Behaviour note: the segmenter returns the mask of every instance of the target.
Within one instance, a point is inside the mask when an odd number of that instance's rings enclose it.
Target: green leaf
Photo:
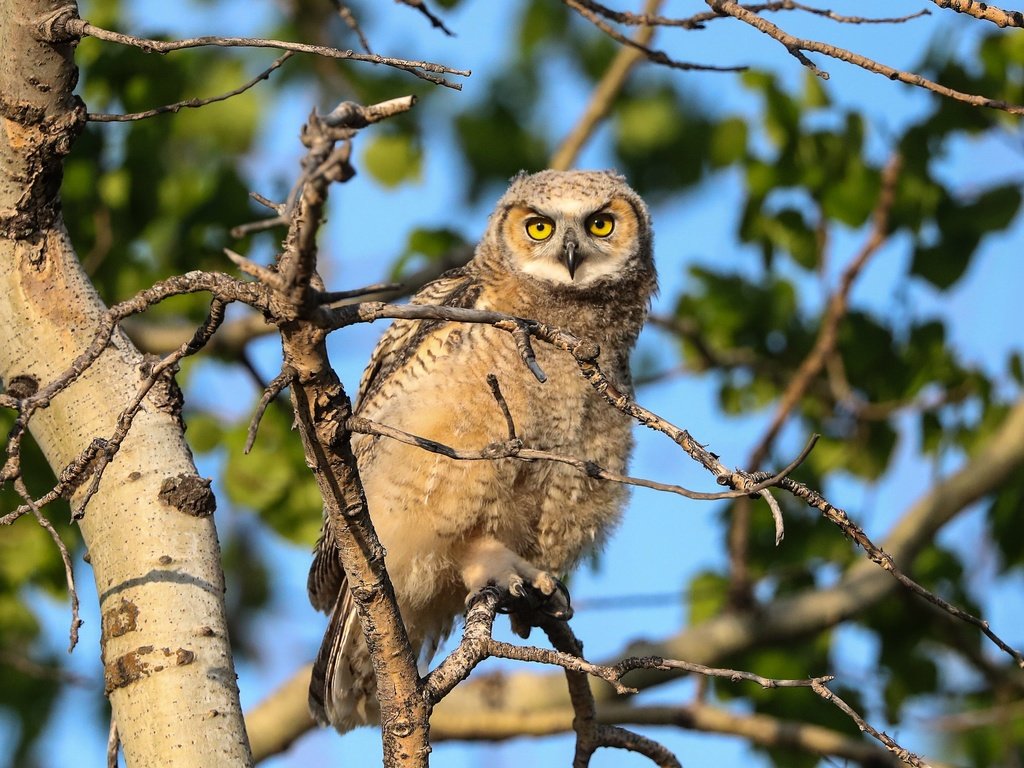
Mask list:
[[[1014,185],[1004,185],[987,190],[972,202],[960,204],[947,195],[940,200],[935,216],[940,233],[939,242],[928,246],[919,245],[915,250],[910,271],[941,289],[947,289],[957,282],[965,272],[984,234],[1004,229],[1014,220],[1022,200],[1021,191]]]
[[[787,207],[774,216],[765,219],[764,228],[767,235],[775,246],[788,252],[799,265],[809,270],[817,268],[819,261],[819,248],[816,234],[805,221],[802,212]]]
[[[688,622],[692,627],[719,614],[726,604],[728,592],[728,581],[723,575],[710,571],[703,571],[694,576],[689,585],[689,601]]]
[[[421,180],[422,171],[422,152],[418,142],[412,135],[399,133],[378,133],[373,135],[363,152],[362,165],[376,180],[386,187],[394,187],[404,182]]]
[[[811,109],[827,107],[831,105],[831,101],[822,79],[810,72],[805,72],[803,80],[804,84],[801,101],[804,107]]]
[[[992,527],[992,538],[1003,558],[1002,568],[1006,569],[1014,565],[1024,564],[1024,536],[1020,532],[1021,522],[1024,518],[1024,484],[1018,480],[1000,490],[988,508],[987,517]]]
[[[738,162],[746,156],[748,136],[748,130],[747,123],[739,118],[729,118],[720,122],[712,133],[710,148],[710,160],[712,168],[718,168],[730,165]]]
[[[1018,384],[1024,384],[1024,365],[1022,365],[1022,360],[1021,353],[1017,351],[1012,352],[1008,361],[1008,368],[1011,375]]]

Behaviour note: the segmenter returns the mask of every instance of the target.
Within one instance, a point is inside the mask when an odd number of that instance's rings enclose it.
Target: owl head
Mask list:
[[[586,289],[644,274],[653,276],[651,220],[645,203],[620,175],[609,171],[563,171],[546,170],[535,174],[521,173],[514,177],[491,217],[484,242],[500,254],[507,268],[552,286]]]

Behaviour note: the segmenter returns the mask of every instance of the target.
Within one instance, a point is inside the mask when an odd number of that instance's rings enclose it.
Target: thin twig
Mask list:
[[[79,602],[70,553],[54,526],[43,514],[25,485],[22,478],[18,477],[14,482],[14,489],[30,508],[39,525],[45,529],[57,547],[64,565],[66,585],[71,604],[71,616],[68,652],[72,652],[79,639],[79,629],[82,623],[79,613]]]
[[[882,173],[882,185],[873,211],[871,231],[861,249],[845,268],[834,291],[827,302],[816,341],[786,386],[768,426],[750,453],[747,466],[756,467],[765,461],[780,432],[794,410],[807,393],[835,351],[838,340],[839,328],[848,311],[849,294],[868,261],[884,243],[888,236],[889,215],[895,200],[896,187],[902,165],[900,156],[896,154],[889,160]],[[750,510],[747,502],[739,502],[733,510],[729,523],[727,542],[729,556],[730,592],[734,601],[745,602],[750,599],[750,580],[747,560],[750,534]]]
[[[594,674],[601,667],[587,663],[588,668],[581,668],[575,665],[563,665],[569,689],[570,699],[575,715],[572,725],[577,737],[573,768],[588,768],[593,752],[602,747],[611,747],[632,751],[647,757],[661,768],[681,768],[679,761],[666,747],[652,740],[618,726],[600,724],[597,719],[595,701],[586,674]],[[576,662],[582,661],[583,646],[565,622],[545,620],[542,627],[552,644],[562,655]],[[619,669],[606,667],[604,673],[597,676],[614,683],[618,692],[623,692],[618,683]]]
[[[506,424],[507,432],[507,440],[512,441],[517,439],[515,424],[507,402],[502,392],[497,378],[493,373],[489,373],[486,378],[492,393],[501,411]]]
[[[339,291],[323,291],[318,293],[315,298],[318,303],[325,305],[333,305],[356,298],[360,298],[377,293],[400,291],[403,287],[401,283],[388,282],[384,283],[376,283],[354,289]]]
[[[454,37],[454,33],[446,27],[442,20],[432,13],[426,5],[425,0],[395,0],[400,3],[418,11],[429,20],[432,26],[440,30],[448,36]]]
[[[712,501],[730,499],[763,494],[768,487],[777,485],[806,458],[817,436],[811,441],[798,460],[776,475],[770,475],[748,488],[711,493],[693,491],[680,486],[615,473],[589,460],[542,450],[524,447],[521,439],[516,436],[510,414],[506,419],[511,434],[507,440],[490,443],[479,449],[460,449],[359,416],[349,417],[345,426],[351,432],[389,438],[454,460],[467,461],[487,461],[506,458],[524,461],[549,461],[570,465],[589,477],[679,495],[693,500]],[[781,509],[776,520],[778,541],[782,538]],[[768,504],[778,504],[771,498]]]
[[[267,80],[271,74],[290,58],[295,55],[293,51],[287,51],[279,57],[266,69],[243,85],[228,92],[216,96],[205,98],[193,98],[141,112],[124,114],[87,113],[87,120],[94,122],[124,122],[144,119],[165,113],[176,113],[184,108],[198,108],[212,103],[224,101],[241,94],[253,87],[263,80]]]
[[[698,14],[684,18],[672,18],[661,16],[648,12],[637,14],[612,9],[591,0],[577,0],[583,5],[594,12],[615,22],[628,25],[671,27],[689,29],[702,29],[707,22],[717,19],[724,18],[723,14],[712,11]],[[743,4],[743,8],[755,13],[789,11],[801,11],[827,18],[838,23],[855,24],[900,24],[924,16],[930,15],[930,11],[924,10],[898,17],[867,17],[845,16],[829,10],[814,7],[790,0],[775,0],[777,1],[758,4]]]
[[[97,491],[106,467],[118,451],[147,395],[166,372],[173,372],[182,358],[194,354],[207,344],[223,320],[227,302],[235,298],[214,298],[206,320],[195,332],[192,338],[181,344],[177,350],[152,365],[128,406],[119,414],[114,431],[109,438],[94,438],[86,448],[60,472],[56,486],[32,503],[41,508],[59,498],[69,498],[91,472],[93,478],[88,489],[75,503],[72,519],[81,519],[86,507]],[[92,345],[79,355],[67,370],[51,383],[23,401],[22,418],[26,420],[34,410],[47,405],[56,394],[71,384],[99,357],[116,325],[117,318],[140,312],[167,296],[231,286],[228,276],[197,272],[164,281],[109,309],[101,321]],[[4,517],[0,522],[7,523],[33,509],[27,502]],[[195,281],[184,279],[190,276],[196,277]],[[195,283],[207,282],[205,288]],[[245,291],[251,298],[256,296]]]
[[[815,679],[812,690],[824,700],[831,703],[855,722],[859,729],[868,734],[880,742],[903,762],[915,768],[929,768],[928,763],[914,753],[902,747],[884,732],[880,732],[869,724],[851,707],[844,700],[834,693],[821,681]]]
[[[882,173],[882,185],[872,216],[872,228],[865,243],[841,274],[837,288],[829,299],[815,344],[798,369],[781,397],[770,425],[751,454],[750,465],[755,466],[763,462],[781,429],[797,404],[807,391],[815,377],[822,371],[829,356],[836,347],[840,324],[847,314],[850,292],[868,261],[885,242],[889,234],[889,219],[902,166],[902,157],[897,153],[887,163]]]
[[[278,272],[253,262],[229,248],[224,248],[222,252],[244,273],[254,278],[261,283],[277,291],[285,290],[285,280]]]
[[[339,16],[349,28],[353,32],[355,33],[363,49],[368,53],[372,53],[371,46],[358,21],[348,6],[338,0],[332,0],[334,4]]]
[[[592,11],[587,5],[576,0],[561,0],[564,4],[576,12],[618,43],[637,49],[652,62],[669,68],[690,71],[739,72],[746,71],[747,67],[743,66],[723,66],[709,65],[678,61],[670,57],[663,51],[652,49],[637,40],[631,39],[620,33],[608,24],[597,14]]]
[[[285,365],[280,372],[266,387],[254,413],[247,431],[247,437],[244,449],[244,454],[249,454],[256,439],[259,425],[266,410],[275,397],[293,381],[297,373],[291,366]]]
[[[430,82],[460,91],[463,85],[446,79],[441,75],[469,76],[472,72],[426,61],[416,61],[382,56],[371,53],[358,53],[352,50],[343,50],[331,47],[270,39],[240,37],[206,36],[176,40],[162,41],[143,38],[104,29],[79,18],[69,18],[64,21],[63,29],[54,28],[56,33],[68,37],[88,36],[107,41],[138,48],[144,52],[164,54],[175,51],[199,47],[234,47],[267,48],[313,54],[329,58],[358,61],[393,67],[405,71]]]
[[[895,80],[931,91],[945,97],[974,106],[996,109],[1013,114],[1024,114],[1024,106],[973,94],[964,93],[932,81],[918,74],[900,70],[840,47],[814,40],[799,38],[789,34],[771,22],[745,8],[734,0],[705,0],[715,12],[733,17],[751,26],[776,40],[806,66],[811,66],[816,74],[827,80],[828,74],[815,66],[802,53],[806,51],[823,54]]]

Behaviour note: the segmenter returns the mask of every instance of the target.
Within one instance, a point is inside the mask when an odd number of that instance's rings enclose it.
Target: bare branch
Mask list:
[[[340,17],[353,33],[355,33],[363,49],[368,53],[372,53],[371,47],[358,21],[355,17],[350,8],[339,0],[332,0]]]
[[[844,269],[836,289],[828,299],[815,343],[788,382],[767,428],[752,450],[748,462],[749,466],[758,466],[766,460],[777,437],[793,411],[815,383],[819,375],[835,354],[840,326],[848,311],[849,294],[867,262],[887,239],[889,217],[903,160],[895,153],[882,171],[882,185],[872,213],[872,225],[868,238],[859,252]],[[735,506],[730,520],[727,541],[729,556],[730,592],[734,601],[749,602],[751,588],[747,558],[749,548],[750,504],[742,502]]]
[[[324,329],[315,321],[323,314],[341,310],[325,308],[316,298],[323,293],[323,283],[316,270],[318,253],[316,239],[331,182],[350,178],[354,172],[348,164],[349,141],[355,129],[410,108],[414,100],[408,97],[366,107],[344,103],[323,119],[314,112],[303,127],[301,139],[308,150],[302,162],[302,173],[284,209],[290,225],[269,290],[270,311],[280,326],[285,369],[292,372],[290,389],[296,422],[306,456],[323,498],[325,543],[339,561],[353,599],[377,680],[387,682],[377,687],[386,764],[424,766],[429,748],[429,707],[424,697],[415,657],[384,562],[384,552],[368,514],[366,498],[351,445],[351,433],[345,426],[352,414],[351,401],[327,357]]]
[[[205,98],[193,98],[141,112],[125,114],[88,113],[86,119],[93,122],[124,122],[144,119],[165,113],[176,113],[184,108],[197,108],[213,103],[227,100],[248,90],[269,77],[273,72],[294,55],[294,51],[287,51],[279,57],[265,70],[238,88],[216,96]]]
[[[823,699],[833,704],[856,723],[859,729],[881,742],[892,753],[903,762],[915,768],[931,768],[928,764],[918,756],[902,747],[884,732],[880,732],[871,726],[844,701],[830,690],[819,680],[815,680],[812,690]]]
[[[43,515],[39,507],[34,501],[22,478],[18,477],[14,482],[15,490],[30,508],[39,525],[44,528],[51,537],[58,549],[64,566],[66,585],[71,603],[71,615],[68,652],[72,652],[79,639],[79,629],[83,622],[80,618],[79,611],[80,604],[74,577],[73,568],[70,554],[65,544],[51,522]]]
[[[516,440],[516,427],[507,402],[503,395],[497,377],[492,373],[487,374],[487,382],[497,403],[505,421],[507,430],[507,437],[509,441]]]
[[[1019,11],[1006,11],[979,0],[932,0],[937,6],[967,14],[975,18],[989,21],[1000,27],[1024,27],[1024,15]]]
[[[267,386],[258,404],[250,423],[244,448],[244,453],[249,454],[255,442],[259,425],[268,406],[279,393],[291,384],[297,374],[294,369],[286,365],[281,371]]]
[[[316,300],[322,305],[333,305],[356,298],[362,298],[374,294],[386,292],[395,292],[400,290],[404,287],[399,283],[389,282],[387,283],[374,283],[360,288],[338,291],[323,291],[316,296]]]
[[[70,16],[51,26],[55,41],[86,36],[137,48],[147,53],[164,54],[175,51],[199,47],[232,47],[271,48],[288,51],[314,54],[328,58],[366,62],[400,69],[430,82],[461,91],[461,84],[446,79],[441,75],[469,76],[472,72],[425,61],[416,61],[382,56],[371,53],[361,53],[324,46],[261,38],[210,36],[164,41],[141,38],[100,28],[80,18]]]
[[[685,18],[671,18],[657,15],[650,11],[638,14],[622,11],[617,11],[592,0],[579,0],[580,3],[601,16],[622,24],[631,25],[684,28],[685,29],[703,29],[705,23],[716,19],[723,18],[723,14],[712,11],[698,14]],[[756,4],[743,4],[743,8],[755,13],[789,11],[801,11],[827,18],[838,23],[857,24],[893,24],[902,23],[931,14],[926,10],[898,17],[866,17],[846,16],[790,0],[776,0],[772,2]]]
[[[662,51],[649,48],[641,42],[624,36],[600,18],[600,16],[589,8],[587,3],[576,0],[562,0],[563,3],[576,12],[614,40],[623,45],[637,49],[648,59],[653,62],[670,68],[683,70],[727,72],[739,72],[744,71],[748,68],[744,66],[722,66],[708,65],[677,61]]]
[[[244,273],[254,278],[268,287],[278,291],[284,290],[285,286],[284,278],[278,272],[253,262],[230,249],[223,248],[225,255]]]
[[[785,476],[801,463],[813,445],[814,439],[797,460],[777,475],[765,473],[768,477],[750,488],[712,493],[694,491],[678,486],[615,473],[589,460],[542,450],[523,447],[522,440],[516,437],[509,417],[510,436],[507,440],[491,443],[479,449],[460,449],[358,416],[352,416],[345,424],[351,432],[390,438],[454,460],[472,461],[477,460],[516,459],[524,461],[551,461],[568,465],[593,478],[675,494],[694,500],[712,501],[764,494],[768,487],[779,484]],[[766,500],[773,508],[777,529],[777,539],[781,542],[782,534],[781,510],[770,496]]]
[[[453,37],[454,33],[446,27],[442,20],[432,13],[427,6],[424,0],[395,0],[400,3],[418,11],[429,20],[432,26],[440,30],[446,35]]]
[[[572,666],[563,666],[573,713],[572,728],[577,736],[577,747],[572,762],[572,768],[587,768],[594,753],[602,746],[606,746],[637,753],[646,757],[661,768],[682,768],[674,755],[661,744],[646,737],[620,727],[600,724],[597,720],[597,710],[586,674],[594,674],[589,670]],[[583,660],[583,643],[573,635],[566,622],[556,622],[548,620],[542,626],[552,645],[564,656],[574,659]],[[622,692],[615,679],[615,692]]]
[[[415,105],[417,100],[415,96],[410,95],[391,99],[380,103],[365,106],[351,101],[342,102],[325,116],[320,118],[325,125],[334,128],[359,129],[408,111]]]
[[[92,473],[92,482],[84,495],[76,503],[73,519],[81,519],[88,504],[96,493],[106,467],[119,450],[148,394],[167,372],[174,373],[181,359],[202,349],[223,321],[227,300],[214,298],[207,319],[176,351],[156,363],[147,365],[148,370],[132,400],[118,416],[114,431],[109,438],[94,438],[86,448],[60,472],[56,486],[38,499],[28,501],[1,519],[0,524],[7,524],[36,507],[40,508],[59,498],[68,498]],[[69,369],[51,383],[23,401],[20,418],[25,424],[36,409],[48,405],[53,396],[78,378],[95,360],[106,346],[114,327],[115,318],[124,313],[141,311],[162,298],[182,292],[193,292],[206,289],[193,286],[188,290],[180,290],[185,282],[177,277],[142,292],[134,298],[113,307],[107,312],[92,345],[78,357]],[[172,398],[180,395],[168,391],[161,397]],[[214,278],[214,273],[188,273]]]
[[[816,74],[827,79],[827,73],[817,68],[802,53],[806,51],[823,54],[841,60],[877,74],[931,91],[945,97],[974,106],[1001,110],[1013,114],[1024,114],[1024,106],[958,91],[930,80],[918,74],[902,71],[846,49],[813,40],[798,38],[787,33],[776,25],[744,7],[734,0],[705,0],[715,12],[734,17],[778,41],[805,65],[812,67]]]

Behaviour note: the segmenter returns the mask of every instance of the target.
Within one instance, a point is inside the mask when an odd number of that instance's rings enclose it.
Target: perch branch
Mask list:
[[[615,387],[600,368],[598,346],[563,330],[543,323],[511,318],[528,331],[530,335],[570,354],[584,377],[607,402],[642,425],[663,433],[712,474],[718,483],[748,494],[770,477],[770,473],[731,471],[712,453],[694,439],[689,433],[640,405]],[[822,495],[803,484],[785,476],[776,485],[817,509],[849,538],[864,550],[869,560],[887,570],[902,584],[918,595],[958,617],[980,628],[986,636],[1024,668],[1024,656],[993,633],[987,622],[957,608],[915,582],[897,567],[892,557],[876,546],[860,527],[850,520],[845,511],[832,505]],[[370,322],[382,318],[419,319],[440,319],[458,322],[485,323],[498,327],[511,319],[499,312],[427,305],[389,305],[377,302],[365,302],[320,313],[316,320],[328,328],[340,328],[356,322]]]

